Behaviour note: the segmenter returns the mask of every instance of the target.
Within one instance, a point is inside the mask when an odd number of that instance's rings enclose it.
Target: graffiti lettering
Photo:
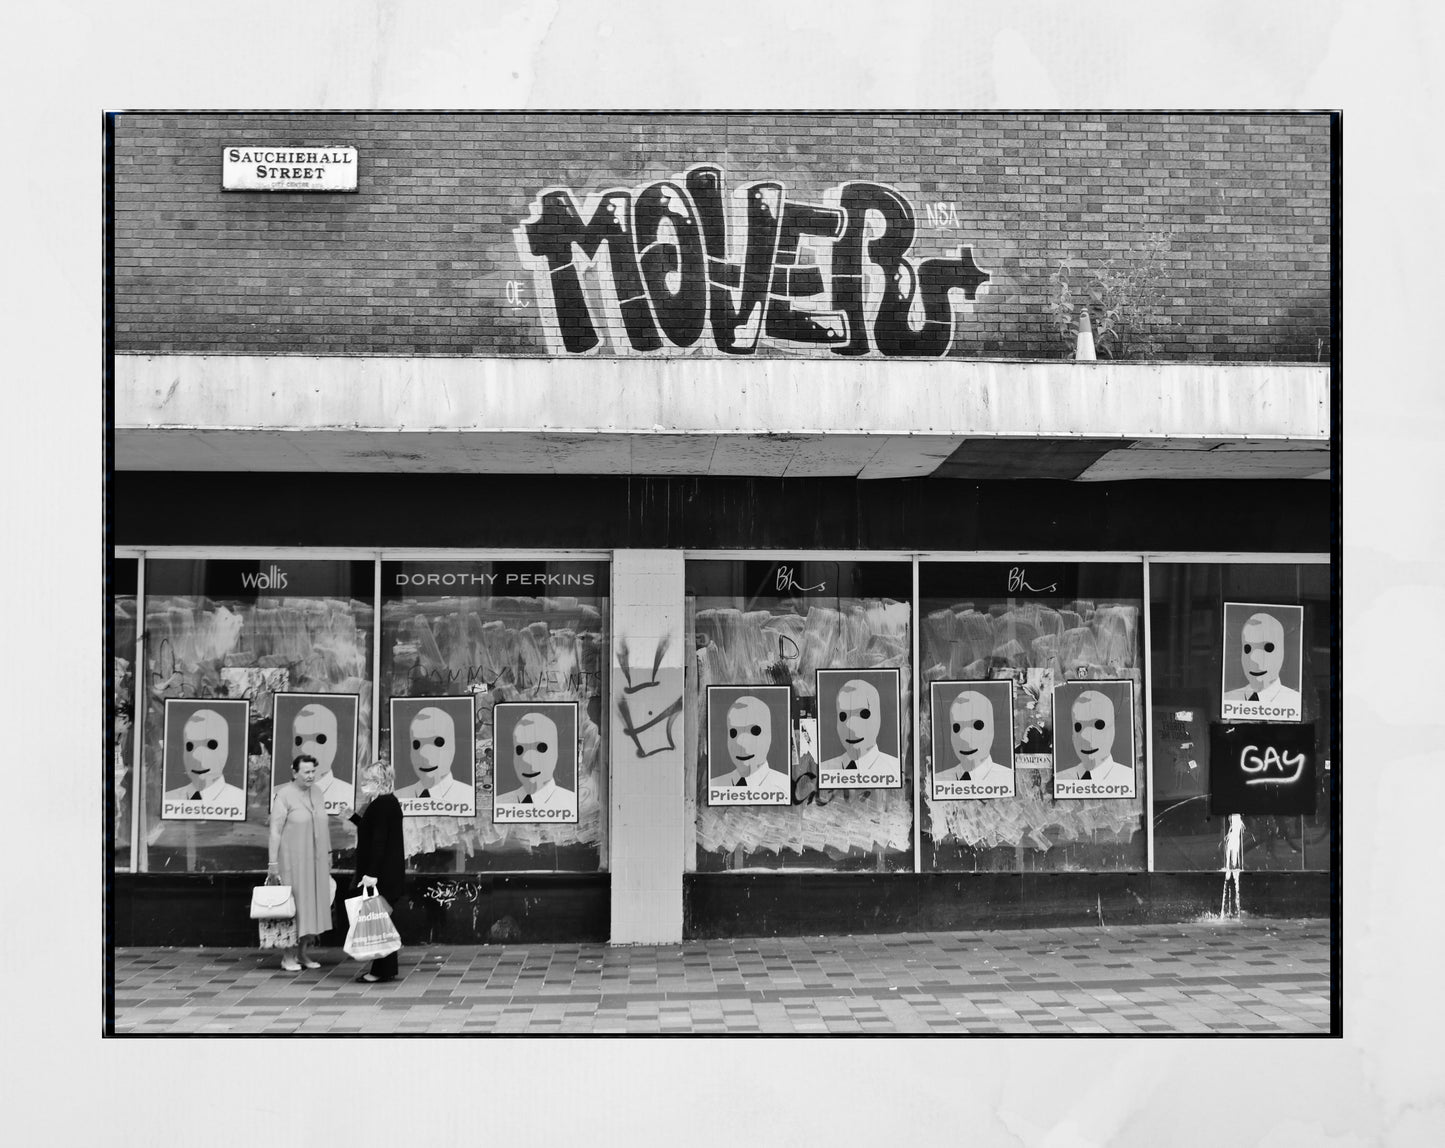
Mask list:
[[[148,662],[147,676],[150,690],[154,696],[177,698],[218,696],[216,685],[209,681],[192,682],[187,680],[185,670],[178,659],[169,638],[162,638],[157,645],[155,654]],[[149,648],[150,636],[147,632],[146,639]],[[225,695],[225,690],[222,686],[220,697]]]
[[[616,650],[619,667],[625,683],[616,704],[623,723],[623,734],[632,741],[637,759],[641,759],[677,749],[676,722],[684,710],[680,693],[662,680],[662,664],[671,642],[671,635],[664,635],[655,646],[650,678],[634,678],[631,655],[626,637],[619,637]]]
[[[816,772],[808,771],[797,775],[793,782],[793,805],[815,804],[821,807],[830,803],[833,799],[835,791],[823,790],[818,787],[818,776]],[[847,792],[839,790],[843,795],[846,801]]]
[[[475,885],[441,881],[428,886],[422,891],[422,896],[436,903],[444,909],[448,909],[460,898],[476,904],[481,891]]]
[[[425,682],[443,690],[454,684],[463,684],[468,687],[481,685],[493,690],[500,686],[523,690],[539,689],[552,692],[565,692],[583,699],[599,693],[601,688],[601,674],[585,670],[572,670],[565,673],[548,668],[529,674],[523,663],[498,670],[484,665],[470,664],[461,667],[441,666],[427,667],[418,660],[407,669],[407,680],[414,691],[418,683]]]
[[[1272,770],[1280,771],[1282,777],[1254,776],[1245,781],[1245,785],[1268,784],[1290,784],[1297,780],[1303,772],[1305,757],[1304,753],[1292,754],[1268,746],[1261,754],[1255,745],[1247,745],[1241,750],[1240,767],[1245,774],[1265,774]],[[1284,776],[1284,770],[1294,770],[1289,774]]]
[[[955,205],[945,202],[931,202],[924,205],[929,227],[945,229],[954,229],[961,226],[958,211]]]
[[[784,347],[829,347],[835,354],[939,357],[948,351],[955,333],[954,291],[971,303],[991,276],[975,265],[970,246],[959,246],[952,257],[922,259],[915,268],[908,255],[915,237],[915,214],[909,201],[892,187],[869,182],[847,182],[826,193],[824,205],[789,200],[781,182],[756,182],[725,196],[721,168],[704,163],[671,180],[594,192],[580,205],[571,188],[555,187],[541,191],[515,234],[518,252],[532,275],[553,351],[583,355],[599,350],[605,337],[616,353],[684,353],[703,345],[703,332],[710,329],[714,348],[728,354],[752,354],[763,338]],[[740,257],[729,243],[729,224],[743,236]]]
[[[157,646],[155,656],[151,659],[149,667],[150,686],[152,690],[158,692],[163,691],[171,678],[178,673],[179,668],[170,638],[162,638]]]

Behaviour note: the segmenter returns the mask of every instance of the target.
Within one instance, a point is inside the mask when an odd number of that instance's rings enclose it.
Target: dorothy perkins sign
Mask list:
[[[298,191],[355,192],[358,185],[358,157],[356,148],[327,145],[236,145],[223,149],[223,191]]]

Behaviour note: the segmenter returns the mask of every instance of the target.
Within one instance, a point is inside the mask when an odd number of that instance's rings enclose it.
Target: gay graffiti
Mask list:
[[[603,347],[620,354],[685,353],[711,345],[725,354],[751,355],[762,343],[795,350],[825,348],[835,354],[934,357],[946,354],[955,336],[955,291],[970,304],[991,277],[974,264],[971,246],[958,246],[953,257],[909,260],[917,225],[910,201],[889,185],[854,180],[828,190],[821,205],[790,199],[779,181],[753,182],[727,195],[721,167],[702,163],[671,179],[592,192],[581,206],[572,190],[559,186],[542,190],[514,234],[520,256],[532,274],[550,348],[556,354],[584,355]]]

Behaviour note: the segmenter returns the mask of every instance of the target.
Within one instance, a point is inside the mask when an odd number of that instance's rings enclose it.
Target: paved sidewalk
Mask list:
[[[1326,1034],[1329,1026],[1329,922],[1268,920],[1223,923],[689,942],[673,946],[612,947],[597,945],[436,946],[403,950],[400,981],[369,987],[352,981],[360,966],[336,950],[321,951],[322,970],[283,974],[275,954],[243,949],[119,949],[115,955],[115,1030],[117,1034],[370,1034],[811,1033],[1064,1034],[1145,1033]]]

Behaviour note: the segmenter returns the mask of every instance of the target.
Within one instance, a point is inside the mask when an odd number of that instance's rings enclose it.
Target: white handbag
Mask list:
[[[296,907],[291,887],[287,885],[276,884],[253,887],[250,908],[250,918],[257,920],[289,919],[296,917]]]

